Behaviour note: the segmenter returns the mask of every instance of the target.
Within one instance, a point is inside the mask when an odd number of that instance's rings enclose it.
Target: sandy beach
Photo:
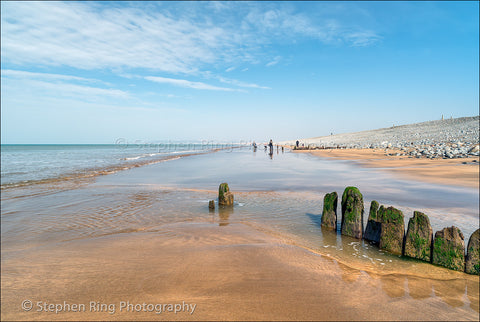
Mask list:
[[[14,294],[2,292],[2,320],[208,320],[475,320],[478,309],[478,278],[455,272],[442,279],[431,279],[402,274],[382,274],[354,269],[333,259],[290,244],[285,240],[261,232],[243,224],[219,225],[215,223],[183,223],[167,225],[135,233],[95,238],[85,242],[76,241],[66,242],[59,246],[43,248],[40,252],[31,250],[12,256],[7,253],[8,260],[2,269],[2,289],[16,288]],[[177,312],[155,310],[153,305],[169,303],[182,304],[182,310]],[[34,301],[32,311],[22,311],[18,297],[25,297]],[[60,305],[61,312],[38,312],[45,303]],[[84,312],[71,311],[72,304],[85,304]],[[195,309],[183,309],[184,304],[194,305]],[[433,287],[436,295],[431,296]],[[468,299],[464,302],[465,293]]]
[[[475,188],[479,188],[479,158],[475,157],[459,159],[438,159],[416,158],[409,158],[406,156],[395,156],[402,151],[391,149],[386,150],[380,149],[325,149],[323,150],[297,150],[296,153],[308,153],[320,157],[354,161],[364,167],[372,168],[390,172],[399,177],[409,179],[439,184],[454,185]]]
[[[340,159],[319,157],[305,153],[278,152],[273,155],[248,149],[233,149],[180,157],[100,176],[80,184],[43,184],[2,189],[2,277],[1,282],[2,320],[425,320],[478,320],[479,277],[422,262],[405,259],[380,250],[367,242],[322,229],[320,223],[323,196],[332,190],[340,193],[349,185],[356,185],[362,190],[366,209],[371,199],[396,206],[404,212],[407,221],[415,209],[429,214],[434,232],[452,224],[462,228],[466,241],[478,226],[478,188],[423,183]],[[218,197],[218,185],[227,181],[235,196],[234,208],[209,210],[208,201]]]

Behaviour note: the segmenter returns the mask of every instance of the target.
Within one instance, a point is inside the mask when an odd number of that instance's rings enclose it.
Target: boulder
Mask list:
[[[479,255],[480,251],[480,240],[479,229],[477,229],[471,236],[469,240],[467,248],[467,252],[465,266],[465,273],[480,275],[480,259]]]
[[[234,197],[232,193],[230,192],[229,187],[227,183],[221,183],[219,187],[218,204],[224,206],[233,206],[234,201]]]
[[[379,221],[378,214],[379,205],[377,201],[373,200],[370,206],[370,210],[367,225],[363,236],[365,240],[378,244],[380,240],[381,222]]]
[[[446,267],[454,270],[463,271],[465,270],[464,241],[464,237],[459,228],[452,226],[436,232],[433,246],[432,263],[438,265]]]
[[[342,196],[342,210],[341,233],[344,235],[350,236],[356,238],[361,239],[363,234],[363,216],[364,210],[363,197],[358,188],[354,187],[347,187],[344,192]]]
[[[321,221],[321,226],[329,229],[336,230],[337,224],[337,212],[338,196],[336,192],[326,194],[324,197],[323,210]]]
[[[380,239],[379,243],[379,247],[394,254],[402,255],[402,252],[404,235],[405,231],[404,226],[404,218],[403,213],[399,210],[393,207],[384,208],[384,206],[380,206],[378,213],[379,219],[381,223]]]
[[[431,260],[431,248],[433,236],[433,232],[430,224],[428,216],[423,213],[414,210],[414,216],[411,218],[409,220],[405,242],[404,255],[410,257],[430,262]]]
[[[210,200],[209,203],[209,209],[214,210],[215,208],[215,202],[214,200]]]

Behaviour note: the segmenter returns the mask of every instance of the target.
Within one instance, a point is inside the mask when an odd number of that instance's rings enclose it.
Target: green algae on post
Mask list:
[[[322,226],[328,229],[336,230],[337,224],[337,210],[338,196],[336,192],[325,194],[323,206],[323,211],[321,221]]]
[[[361,239],[363,234],[363,216],[364,210],[363,197],[358,188],[354,187],[347,187],[344,191],[342,198],[342,211],[341,234],[349,236],[356,238]]]
[[[405,241],[404,252],[404,256],[406,256],[418,259],[425,261],[430,262],[431,258],[431,248],[433,236],[433,233],[428,216],[421,212],[414,211],[414,216],[409,219],[408,227]]]
[[[436,232],[433,247],[432,263],[438,265],[446,267],[454,270],[461,271],[465,271],[464,239],[463,235],[459,228],[452,226]]]

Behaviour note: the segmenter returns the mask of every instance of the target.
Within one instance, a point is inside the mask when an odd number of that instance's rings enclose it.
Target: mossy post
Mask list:
[[[465,272],[469,274],[473,274],[480,275],[480,255],[479,257],[480,251],[480,240],[479,229],[477,229],[471,236],[468,243],[465,267]]]
[[[379,205],[377,201],[373,200],[371,203],[370,208],[369,215],[363,238],[368,241],[378,244],[380,240],[381,223],[378,218],[378,213]]]
[[[364,210],[363,197],[358,188],[354,187],[347,187],[344,191],[341,204],[342,206],[341,234],[349,236],[356,238],[361,239],[363,234],[363,216]]]
[[[411,218],[409,220],[407,232],[405,240],[404,255],[410,257],[422,260],[429,262],[431,261],[431,249],[433,236],[433,232],[430,224],[428,216],[423,213],[414,210],[414,216]]]
[[[230,192],[229,187],[227,183],[221,183],[219,187],[218,203],[222,206],[233,206],[234,198],[233,194]]]
[[[337,212],[338,196],[336,192],[326,194],[324,197],[323,210],[321,221],[321,226],[332,230],[336,230],[337,224]]]
[[[461,271],[465,271],[464,239],[463,235],[459,228],[452,226],[436,232],[433,246],[432,263],[438,265],[446,267],[454,270]]]
[[[214,211],[215,209],[215,202],[214,200],[210,200],[209,203],[209,209]]]
[[[404,225],[404,217],[402,212],[394,207],[390,207],[386,208],[383,206],[381,206],[378,211],[378,215],[381,223],[381,228],[379,246],[380,248],[395,254],[401,255],[402,253],[404,236],[405,232]]]

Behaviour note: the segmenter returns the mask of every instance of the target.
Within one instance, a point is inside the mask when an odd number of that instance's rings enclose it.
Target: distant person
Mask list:
[[[297,149],[299,146],[299,141],[297,139],[296,144]]]
[[[255,150],[257,147],[257,145],[255,141],[253,141],[252,145]]]
[[[270,154],[273,155],[273,140],[271,139],[268,145],[269,146]]]
[[[282,145],[281,150],[283,154],[284,151],[284,147]]]

